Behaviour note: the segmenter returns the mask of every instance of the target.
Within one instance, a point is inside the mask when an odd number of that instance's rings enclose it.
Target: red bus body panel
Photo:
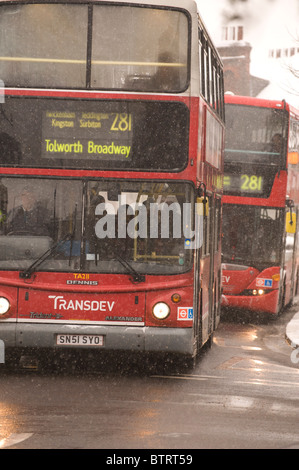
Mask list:
[[[222,268],[222,289],[223,287],[222,304],[225,307],[231,307],[240,308],[246,310],[277,314],[277,306],[279,294],[279,267],[273,267],[260,271],[252,267],[243,267],[235,265],[224,264]],[[243,290],[257,291],[256,295],[242,295]],[[264,290],[263,296],[258,294],[258,290]]]

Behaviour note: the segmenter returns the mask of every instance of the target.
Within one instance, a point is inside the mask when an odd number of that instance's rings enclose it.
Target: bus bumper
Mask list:
[[[86,325],[80,325],[34,324],[23,323],[21,324],[4,322],[0,324],[0,339],[4,341],[5,348],[47,348],[59,350],[72,348],[89,349],[113,350],[175,353],[188,355],[192,355],[194,351],[193,346],[193,328],[169,328],[149,327]],[[56,339],[58,334],[63,335],[70,335],[73,339],[77,335],[99,335],[103,337],[103,346],[79,346],[72,344],[57,345]]]
[[[275,314],[277,313],[279,292],[278,290],[274,290],[259,296],[244,296],[240,295],[236,296],[232,295],[222,295],[222,299],[221,303],[222,307],[238,309],[246,311],[250,311],[254,312]]]

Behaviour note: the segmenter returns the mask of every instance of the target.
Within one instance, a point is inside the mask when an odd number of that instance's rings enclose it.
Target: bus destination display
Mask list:
[[[252,174],[240,174],[242,175],[234,174],[225,174],[223,181],[223,186],[224,192],[234,192],[250,194],[262,194],[264,190],[264,177],[260,175]]]
[[[102,160],[127,161],[131,160],[132,156],[133,116],[131,113],[122,112],[90,111],[86,110],[74,111],[63,111],[47,110],[42,113],[42,158],[73,159],[75,158],[84,159]]]

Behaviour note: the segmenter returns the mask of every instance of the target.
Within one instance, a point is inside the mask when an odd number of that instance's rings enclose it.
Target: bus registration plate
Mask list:
[[[100,347],[104,345],[104,337],[101,335],[92,335],[84,334],[86,335],[66,334],[57,334],[56,339],[56,345],[61,346],[69,346],[96,347]]]

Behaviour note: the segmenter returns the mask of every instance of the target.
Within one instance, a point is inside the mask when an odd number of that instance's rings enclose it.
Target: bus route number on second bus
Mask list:
[[[240,189],[243,191],[262,191],[263,181],[263,180],[262,176],[251,175],[243,174],[241,177],[242,184]]]

